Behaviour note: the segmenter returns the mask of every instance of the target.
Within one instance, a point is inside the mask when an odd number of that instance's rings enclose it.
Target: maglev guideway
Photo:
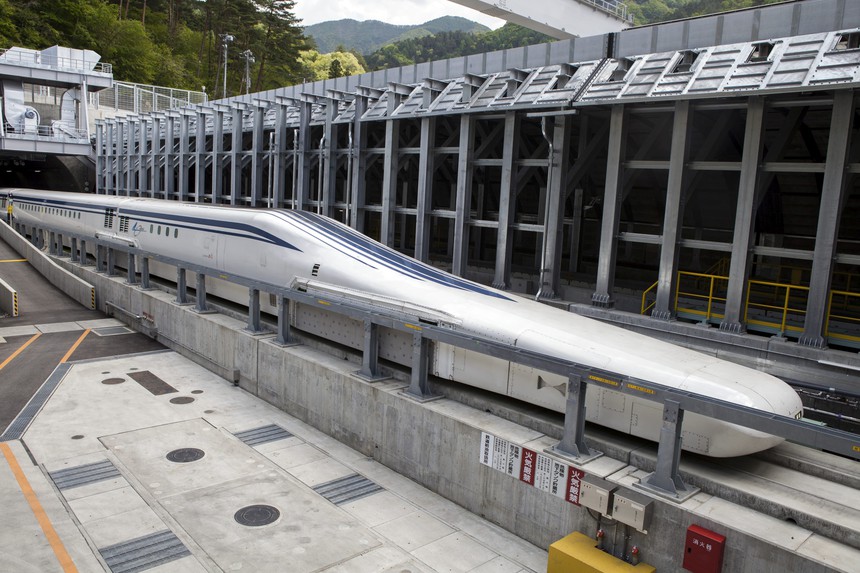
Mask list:
[[[542,0],[538,3],[531,0],[449,0],[489,15],[532,29],[559,39],[596,35],[620,31],[633,25],[625,3],[618,0]]]

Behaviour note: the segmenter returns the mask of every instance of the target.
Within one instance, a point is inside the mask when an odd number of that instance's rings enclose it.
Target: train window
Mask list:
[[[157,234],[159,234],[160,236],[162,228],[160,224],[157,229]]]
[[[150,226],[149,233],[152,234],[154,230],[154,228],[153,224],[150,224]]]
[[[170,229],[169,227],[165,227],[165,236],[169,237],[170,233]]]
[[[178,238],[178,228],[175,228],[174,231],[174,238]]]

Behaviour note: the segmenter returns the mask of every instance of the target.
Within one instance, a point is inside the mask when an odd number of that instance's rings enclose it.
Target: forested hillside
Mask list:
[[[222,97],[223,50],[221,37],[228,34],[234,37],[227,50],[227,96],[244,92],[245,52],[253,54],[250,91],[265,90],[309,80],[359,73],[367,69],[376,69],[550,41],[547,37],[510,24],[495,31],[480,32],[477,23],[472,28],[455,18],[442,18],[405,31],[407,38],[375,50],[359,48],[338,31],[338,26],[329,26],[323,54],[308,37],[294,13],[296,0],[0,0],[0,48],[13,46],[40,49],[55,45],[94,50],[102,55],[102,60],[113,64],[115,79],[197,90],[206,88],[212,98]],[[771,3],[780,0],[627,0],[636,25]],[[334,49],[330,40],[340,37]]]

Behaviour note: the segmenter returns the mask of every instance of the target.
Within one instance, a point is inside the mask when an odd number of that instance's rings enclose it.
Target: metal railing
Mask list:
[[[94,107],[126,111],[138,114],[150,112],[164,111],[190,105],[204,104],[208,102],[208,97],[205,92],[170,88],[151,85],[123,82],[114,82],[114,87],[91,94],[90,102]]]
[[[809,287],[767,281],[749,280],[744,312],[745,322],[748,326],[756,326],[768,332],[772,332],[779,336],[786,336],[799,337],[802,332],[806,314],[806,308],[808,301]]]
[[[54,141],[89,141],[89,136],[87,130],[73,127],[61,122],[57,121],[50,125],[27,126],[23,125],[14,126],[8,122],[4,122],[2,132],[0,132],[0,136],[8,138],[27,139],[38,139]]]
[[[8,48],[0,50],[0,63],[4,63],[29,67],[38,66],[56,70],[82,72],[86,73],[91,72],[107,74],[112,74],[112,64],[99,62],[94,62],[80,58],[74,58],[45,54],[38,51]]]
[[[580,3],[592,5],[600,10],[611,14],[619,18],[632,23],[633,19],[631,14],[629,14],[627,6],[623,3],[616,0],[578,0]]]

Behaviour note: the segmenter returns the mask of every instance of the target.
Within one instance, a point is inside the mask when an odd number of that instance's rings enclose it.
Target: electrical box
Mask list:
[[[647,528],[650,524],[650,520],[653,509],[653,500],[645,495],[626,489],[619,489],[614,493],[612,507],[612,512],[611,517],[642,532],[646,532]]]
[[[722,568],[724,549],[726,537],[722,535],[692,524],[687,531],[683,562],[684,569],[693,573],[720,573]]]
[[[580,486],[580,494],[579,501],[580,505],[591,509],[601,514],[608,514],[610,509],[612,494],[618,486],[601,478],[588,474],[583,479]]]

